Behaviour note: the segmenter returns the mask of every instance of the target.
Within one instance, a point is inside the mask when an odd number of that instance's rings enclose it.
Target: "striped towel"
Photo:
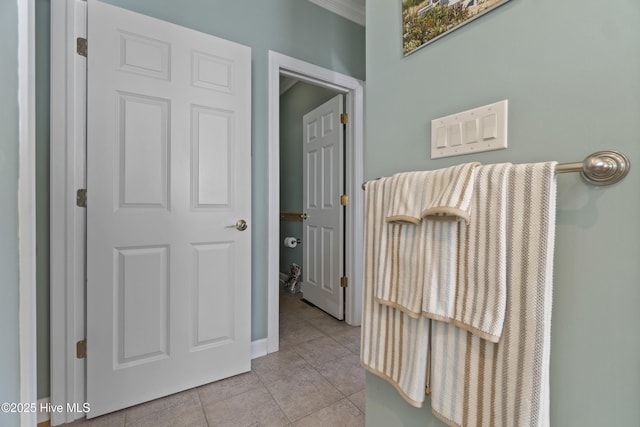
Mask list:
[[[390,191],[387,221],[390,225],[383,231],[375,292],[376,301],[401,310],[410,316],[417,318],[424,314],[437,318],[452,317],[454,309],[454,294],[456,283],[456,267],[458,263],[458,221],[469,221],[470,207],[474,185],[475,171],[479,163],[474,162],[434,171],[401,173],[389,178]],[[416,215],[426,219],[416,223]]]
[[[471,205],[471,218],[469,222],[460,226],[459,247],[458,284],[455,297],[455,309],[451,318],[441,318],[492,342],[498,342],[502,331],[506,304],[506,248],[507,192],[508,174],[513,165],[509,164],[486,165],[477,168],[475,183]]]
[[[368,182],[365,189],[365,226],[364,259],[363,312],[361,327],[361,362],[363,367],[390,382],[407,402],[416,407],[421,407],[425,397],[425,388],[427,384],[427,376],[430,371],[427,366],[429,342],[429,319],[422,317],[414,318],[392,307],[378,304],[374,297],[374,285],[378,278],[379,271],[377,267],[384,249],[383,238],[386,234],[387,226],[385,219],[387,215],[386,207],[391,195],[392,183],[391,177]]]
[[[474,171],[476,167],[480,165],[477,161],[438,170],[430,171],[405,172],[396,174],[391,177],[391,198],[388,208],[387,222],[394,222],[420,224],[422,217],[441,216],[450,220],[469,220],[469,206],[473,187]]]
[[[496,345],[448,323],[433,322],[432,337],[432,392],[431,403],[434,414],[449,426],[464,427],[518,427],[522,426],[549,427],[549,372],[553,245],[555,229],[555,162],[511,166],[507,194],[507,210],[509,218],[507,224],[507,307],[501,339]]]
[[[390,200],[388,204],[387,222],[394,223],[399,223],[420,224],[422,220],[422,212],[425,208],[425,201],[426,196],[429,192],[430,182],[429,178],[432,173],[429,171],[421,171],[417,172],[406,172],[393,175],[390,179]]]
[[[471,162],[435,171],[432,172],[425,208],[422,213],[424,218],[443,217],[438,219],[448,219],[456,221],[461,219],[467,221],[469,220],[469,207],[474,185],[475,170],[481,164],[477,162]]]

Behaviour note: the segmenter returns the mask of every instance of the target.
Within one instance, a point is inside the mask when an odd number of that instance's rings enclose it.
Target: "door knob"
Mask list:
[[[248,226],[246,221],[242,219],[240,219],[233,225],[226,226],[225,228],[236,228],[238,231],[242,231],[246,230]]]
[[[304,220],[308,219],[309,217],[310,216],[306,213],[301,213],[303,214],[300,214],[301,219]]]

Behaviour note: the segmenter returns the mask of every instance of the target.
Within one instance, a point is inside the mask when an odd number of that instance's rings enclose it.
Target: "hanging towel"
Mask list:
[[[480,163],[473,162],[434,171],[401,173],[389,178],[390,192],[387,221],[389,225],[383,232],[381,244],[381,254],[375,291],[376,301],[401,310],[410,316],[417,318],[423,315],[423,306],[429,307],[427,313],[437,318],[452,317],[454,309],[454,296],[458,255],[458,221],[468,221],[470,216],[470,205],[474,184],[475,170]],[[415,221],[417,216],[426,218],[419,222]]]
[[[419,171],[415,172],[406,172],[396,174],[389,178],[390,192],[390,200],[387,207],[387,222],[396,223],[420,224],[422,220],[422,213],[425,208],[424,201],[428,193],[430,171]]]
[[[428,194],[422,216],[425,218],[460,220],[468,221],[470,216],[469,209],[474,184],[475,172],[480,163],[476,162],[471,162],[450,167],[432,172]]]
[[[455,299],[455,309],[452,317],[440,319],[450,322],[492,342],[498,342],[502,331],[506,304],[506,249],[507,191],[508,175],[512,164],[498,164],[477,167],[473,196],[471,202],[471,217],[469,222],[460,226],[458,278]],[[426,312],[430,307],[424,307]]]
[[[421,407],[424,401],[429,370],[427,366],[429,343],[429,320],[423,317],[413,318],[395,308],[377,303],[374,297],[374,288],[379,272],[377,266],[382,262],[381,258],[385,252],[382,238],[386,232],[387,204],[391,195],[392,178],[382,178],[366,184],[365,191],[364,277],[363,284],[363,311],[361,327],[361,363],[364,368],[390,382],[407,402],[416,407]]]
[[[405,172],[396,174],[391,177],[391,198],[388,208],[387,222],[410,223],[417,224],[421,222],[422,217],[441,216],[451,220],[469,220],[469,205],[473,187],[474,169],[481,164],[477,162],[472,162],[432,171]]]
[[[549,368],[552,289],[552,269],[556,198],[555,161],[539,164],[515,165],[510,168],[507,196],[507,297],[506,312],[501,339],[497,344],[491,343],[457,327],[443,322],[433,322],[432,337],[432,390],[431,403],[434,414],[449,426],[462,427],[518,427],[522,426],[549,427]]]

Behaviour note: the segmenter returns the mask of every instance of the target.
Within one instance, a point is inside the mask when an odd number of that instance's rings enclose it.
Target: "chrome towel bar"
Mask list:
[[[613,184],[623,179],[628,173],[630,169],[630,163],[628,159],[624,154],[614,151],[599,151],[588,156],[581,162],[556,164],[556,173],[581,172],[582,177],[589,183],[600,186]],[[363,191],[367,182],[362,184]]]

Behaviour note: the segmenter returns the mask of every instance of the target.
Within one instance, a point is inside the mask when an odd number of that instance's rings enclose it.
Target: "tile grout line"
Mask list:
[[[260,376],[256,373],[255,373],[259,380],[261,384],[264,388],[269,394],[280,410],[289,421],[289,423],[290,427],[293,423],[293,422],[289,416],[284,410],[278,402],[274,395],[273,395],[271,391],[267,386],[267,385]]]
[[[201,386],[196,389],[196,393],[198,398],[198,400],[200,403],[200,407],[207,427],[211,427],[209,423],[209,422],[206,411],[205,412],[204,404],[201,397],[200,390]]]

